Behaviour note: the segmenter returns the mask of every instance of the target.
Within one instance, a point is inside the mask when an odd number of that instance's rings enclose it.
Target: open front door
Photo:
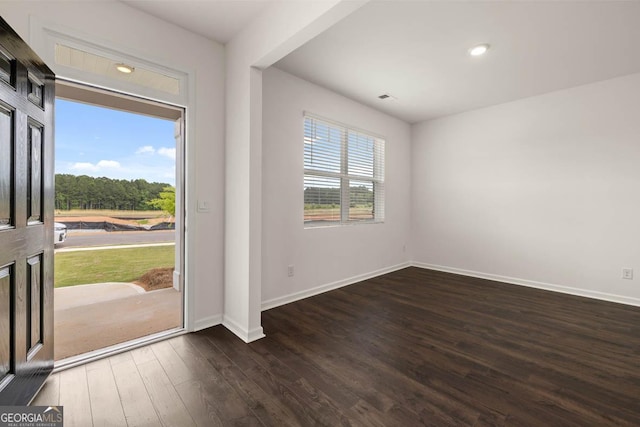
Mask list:
[[[4,20],[0,19],[0,405],[24,405],[30,402],[53,368],[53,152],[54,74]]]

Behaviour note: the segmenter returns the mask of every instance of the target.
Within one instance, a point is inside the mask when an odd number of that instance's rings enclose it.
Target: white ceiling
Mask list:
[[[385,1],[373,0],[328,30],[275,64],[279,68],[412,123],[567,88],[640,71],[640,1],[426,1]],[[275,0],[121,0],[133,7],[219,42],[227,43]],[[478,43],[491,43],[491,48],[487,55],[477,58],[468,57],[467,50]],[[398,99],[382,101],[376,97],[387,92]]]
[[[277,63],[277,67],[412,123],[629,74],[640,71],[640,2],[540,2],[436,2],[372,1]],[[491,49],[485,56],[476,58],[468,57],[467,50],[478,43],[491,43]],[[382,101],[376,97],[383,93],[389,93],[398,99]]]
[[[224,44],[229,41],[263,11],[270,1],[266,0],[121,0],[128,5],[154,16],[182,27],[190,31]]]

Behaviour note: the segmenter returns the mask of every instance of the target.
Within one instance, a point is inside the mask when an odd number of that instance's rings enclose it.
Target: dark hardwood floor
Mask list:
[[[577,426],[640,425],[640,308],[582,298],[416,268],[409,268],[262,313],[266,338],[246,345],[221,326],[182,336],[53,375],[34,404],[64,404],[65,426],[113,425],[218,426],[360,425],[383,426]]]

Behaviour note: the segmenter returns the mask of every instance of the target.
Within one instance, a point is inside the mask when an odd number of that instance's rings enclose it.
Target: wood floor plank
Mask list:
[[[343,336],[348,332],[335,325],[330,334],[324,333],[321,338],[310,336],[299,340],[280,333],[274,338],[295,351],[310,359],[325,371],[325,376],[337,375],[345,383],[350,384],[355,393],[372,406],[385,413],[392,407],[397,408],[400,403],[402,408],[414,412],[414,415],[442,412],[449,414],[464,413],[464,419],[452,422],[469,424],[477,417],[477,413],[459,402],[447,398],[443,398],[429,388],[410,380],[414,376],[404,374],[381,363],[380,354],[371,354],[375,346],[363,339],[368,333],[352,336],[349,340],[333,339],[334,335]],[[291,316],[288,312],[286,318],[295,318],[299,328],[301,315],[315,308],[306,306],[299,314]],[[386,383],[386,388],[381,391],[377,390],[375,383]],[[393,352],[392,361],[403,356],[403,352]],[[376,333],[372,339],[374,343],[382,337]],[[404,399],[403,395],[411,392],[412,399]],[[309,333],[314,329],[312,324],[309,328]],[[387,353],[384,349],[381,353]],[[395,402],[400,398],[400,402]]]
[[[226,382],[221,373],[214,368],[209,362],[193,345],[188,337],[183,336],[170,340],[170,342],[183,361],[190,369],[199,374],[199,378],[206,379],[198,382],[203,389],[203,393],[207,403],[212,405],[218,417],[226,424],[235,424],[240,422],[252,425],[258,422],[256,417],[247,404],[235,390]],[[252,418],[255,422],[251,422]]]
[[[162,366],[174,386],[186,381],[197,379],[199,375],[198,372],[193,371],[188,368],[183,361],[177,354],[172,346],[166,341],[161,341],[150,346],[155,356]]]
[[[109,357],[109,360],[112,366],[119,363],[124,362],[133,361],[133,357],[130,350],[125,352],[121,353]]]
[[[144,346],[132,350],[129,352],[137,365],[150,361],[157,360],[155,354],[150,346]]]
[[[442,422],[450,418],[451,423],[456,424],[462,422],[467,425],[472,424],[478,414],[474,414],[474,403],[469,401],[461,394],[459,399],[450,399],[451,394],[458,392],[449,385],[461,382],[471,371],[481,365],[474,364],[454,354],[445,352],[443,357],[439,357],[437,353],[428,348],[420,347],[414,340],[410,340],[411,346],[404,347],[396,338],[389,344],[404,351],[393,353],[388,352],[384,334],[380,334],[370,337],[366,334],[360,334],[354,341],[354,352],[359,348],[366,348],[368,354],[374,356],[374,360],[382,362],[392,367],[396,371],[410,378],[418,378],[429,387],[422,387],[421,391],[415,390],[424,395],[420,402],[428,402],[426,407],[413,409],[431,419],[435,414]],[[490,412],[481,414],[484,419],[493,418],[501,418],[499,413]],[[375,364],[370,367],[377,371],[384,371],[384,365]],[[464,419],[456,421],[452,415],[457,413],[464,414]],[[411,391],[412,385],[405,382],[401,387]],[[421,361],[424,356],[428,356],[429,364],[425,364]],[[402,395],[402,389],[396,389],[395,394]],[[394,381],[389,381],[389,386],[393,387]],[[412,402],[401,402],[410,406]],[[445,400],[441,396],[449,396]],[[396,337],[396,334],[386,336]],[[314,348],[313,353],[318,352]]]
[[[251,376],[263,390],[284,395],[287,399],[280,399],[293,412],[297,413],[303,424],[338,425],[346,421],[336,404],[322,392],[308,383],[304,382],[302,377],[297,373],[267,354],[266,356],[253,351],[253,345],[248,347],[226,331],[219,328],[208,331],[212,341],[217,342],[223,341],[226,356],[239,366],[241,370]]]
[[[158,361],[154,359],[136,365],[137,366],[152,403],[163,425],[167,427],[184,427],[195,426],[195,423],[167,375]]]
[[[384,427],[395,424],[388,424],[388,420],[385,419],[384,414],[372,406],[368,403],[362,400],[357,400],[359,401],[355,402],[351,409],[358,415],[358,422],[362,425],[372,426],[377,427]]]
[[[636,426],[640,424],[640,308],[412,267],[263,312],[261,320],[267,337],[247,345],[221,325],[118,355],[102,362],[54,374],[34,403],[57,402],[65,407],[65,425],[98,426],[109,408],[115,407],[107,366],[111,370],[126,422],[131,426],[419,426]]]
[[[296,413],[292,412],[286,405],[279,401],[278,396],[268,393],[252,380],[245,375],[240,368],[231,361],[227,356],[208,340],[206,336],[202,334],[193,334],[190,338],[196,347],[221,374],[224,378],[243,399],[260,420],[263,424],[273,426],[294,426],[301,425],[301,421]]]
[[[217,406],[215,402],[217,396],[209,393],[208,392],[205,384],[210,381],[207,378],[202,381],[183,381],[175,387],[191,416],[199,427],[220,427],[225,425],[218,415]]]
[[[344,386],[360,397],[360,406],[366,403],[366,407],[373,408],[380,413],[385,414],[389,424],[398,425],[404,425],[412,420],[421,419],[420,413],[431,413],[437,411],[433,400],[426,399],[430,389],[418,385],[409,377],[404,377],[392,371],[345,342],[330,342],[323,340],[318,342],[308,338],[301,349],[299,341],[278,334],[277,339],[283,344],[292,349],[297,349],[307,358],[324,372],[325,376],[335,376],[343,382]],[[477,417],[477,413],[468,407],[466,411],[462,411],[466,418],[473,420]],[[453,405],[461,405],[454,400],[446,399],[448,413]],[[405,398],[406,394],[412,398]],[[384,383],[384,387],[379,386]]]
[[[112,358],[110,361],[116,385],[118,390],[126,421],[129,427],[148,427],[157,426],[161,424],[136,365],[132,357],[130,355],[128,359],[122,357]]]
[[[52,374],[47,380],[42,388],[38,394],[34,399],[31,404],[31,406],[55,406],[59,405],[60,387],[59,374]]]
[[[60,403],[64,408],[64,423],[65,427],[84,427],[93,426],[90,397],[88,388],[86,367],[83,365],[60,372],[59,376],[60,386]]]
[[[345,387],[343,381],[335,376],[327,375],[314,364],[299,355],[295,354],[275,340],[260,340],[252,344],[252,350],[267,357],[270,356],[301,375],[305,382],[317,388],[337,402],[345,408],[351,407],[361,398]]]
[[[417,269],[407,269],[404,277],[392,274],[310,299],[308,304],[297,303],[265,313],[263,322],[267,336],[295,348],[301,343],[310,351],[298,350],[305,357],[317,357],[329,347],[325,341],[313,348],[314,324],[329,342],[332,336],[341,339],[351,336],[342,347],[370,365],[362,355],[370,355],[398,372],[423,384],[423,395],[430,404],[440,401],[459,402],[458,408],[446,407],[438,414],[440,423],[453,414],[462,414],[467,425],[474,419],[465,417],[481,410],[476,422],[503,422],[508,418],[500,410],[512,410],[511,419],[519,419],[525,425],[535,425],[542,416],[568,425],[609,421],[624,425],[638,415],[637,370],[633,368],[630,348],[620,349],[616,341],[596,350],[603,357],[611,357],[611,345],[616,346],[617,359],[606,365],[599,361],[585,340],[594,340],[588,333],[591,307],[582,309],[583,299],[569,297],[578,307],[555,303],[556,298],[566,300],[566,296],[524,288],[527,298],[521,296],[519,287],[465,278]],[[577,402],[588,397],[568,399],[554,390],[532,389],[526,381],[533,373],[551,377],[565,377],[564,383],[574,382],[571,378],[585,373],[581,363],[598,372],[605,365],[607,372],[626,372],[626,378],[616,375],[617,388],[606,374],[585,378],[573,388],[577,393],[585,386],[601,398],[613,394],[621,408],[607,417],[597,417],[596,412],[607,412],[602,406]],[[503,392],[491,400],[492,393],[501,390],[484,384],[481,390],[472,393],[470,373],[487,373],[495,369],[520,389],[520,395],[504,406],[495,403],[505,401]],[[540,311],[531,312],[533,322],[519,314],[528,309],[537,298],[555,300],[550,304],[567,325],[555,321],[552,329],[540,321]],[[581,351],[560,352],[560,347],[549,349],[548,342],[558,343],[569,335],[575,340],[571,346]],[[340,353],[340,346],[335,346],[323,355],[334,364],[337,357],[330,357],[332,352]],[[272,313],[279,332],[274,337],[268,327]],[[338,364],[354,368],[359,365],[347,359]],[[403,393],[398,389],[398,398],[406,405],[412,405],[411,399],[402,399]],[[613,319],[618,334],[621,330],[621,320]],[[384,368],[376,363],[371,366],[377,373]],[[499,380],[483,375],[488,384]],[[636,376],[632,381],[628,376],[630,367]],[[450,282],[460,281],[459,286],[452,287]],[[451,377],[450,372],[457,372],[457,377]],[[576,314],[560,316],[568,311]],[[421,284],[423,274],[427,283]],[[544,303],[535,301],[543,309]],[[357,369],[352,377],[357,378]]]
[[[126,425],[126,423],[120,397],[111,368],[111,365],[108,359],[103,359],[86,365],[88,387],[91,403],[91,407],[93,423],[94,427],[106,427],[110,426],[117,427]]]

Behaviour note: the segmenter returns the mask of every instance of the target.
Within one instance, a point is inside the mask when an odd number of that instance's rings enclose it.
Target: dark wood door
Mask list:
[[[53,369],[53,171],[53,134],[54,74],[4,20],[0,19],[0,405],[23,405],[29,403]]]

